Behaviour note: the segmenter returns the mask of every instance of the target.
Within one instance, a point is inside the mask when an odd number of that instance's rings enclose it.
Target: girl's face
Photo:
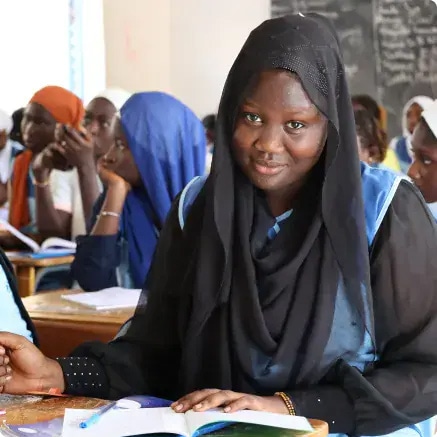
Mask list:
[[[309,98],[297,76],[287,71],[277,69],[262,72],[243,100],[238,112],[233,138],[233,151],[236,161],[243,172],[255,186],[270,195],[288,196],[303,184],[310,171],[318,161],[323,150],[327,136],[327,120],[318,110]]]
[[[141,177],[133,156],[129,148],[126,137],[124,133],[122,125],[119,118],[115,117],[111,125],[111,135],[113,136],[114,140],[113,144],[103,158],[102,165],[107,169],[113,172],[122,178],[132,186],[137,187],[142,185]]]
[[[96,159],[99,158],[106,154],[114,141],[111,130],[112,121],[117,111],[114,105],[108,100],[104,98],[95,98],[90,102],[86,108],[83,123],[84,127],[93,140]]]
[[[412,134],[420,119],[423,109],[418,103],[413,103],[408,109],[406,114],[407,126],[408,131]]]
[[[422,193],[427,203],[437,202],[437,140],[425,122],[421,121],[414,131],[411,141],[414,154],[414,160],[408,171],[408,174]]]
[[[55,141],[55,136],[56,120],[44,107],[36,103],[29,103],[24,111],[21,126],[22,133],[25,146],[33,152],[38,153],[42,151],[46,146]]]

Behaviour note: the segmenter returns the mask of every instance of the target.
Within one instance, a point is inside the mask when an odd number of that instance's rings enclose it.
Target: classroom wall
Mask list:
[[[104,0],[104,14],[106,71],[107,86],[122,86],[130,91],[149,90],[162,90],[173,94],[189,106],[200,116],[216,111],[226,76],[239,50],[252,29],[270,16],[270,0],[223,0],[216,2],[201,0]]]
[[[106,80],[107,86],[117,86],[133,91],[157,89],[170,91],[170,0],[104,0],[103,5],[106,69]]]
[[[0,28],[1,52],[0,95],[0,108],[10,113],[19,107],[25,105],[35,92],[40,88],[48,84],[58,85],[68,87],[70,83],[69,44],[68,25],[69,9],[68,0],[21,0],[7,1],[0,1],[0,17],[2,18]]]

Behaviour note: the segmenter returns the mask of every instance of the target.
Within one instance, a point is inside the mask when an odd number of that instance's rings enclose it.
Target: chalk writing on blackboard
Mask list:
[[[437,43],[437,18],[435,6],[428,0],[374,0],[377,58],[378,86],[384,89],[403,84],[410,84],[414,82],[423,82],[430,83],[437,80],[433,59],[437,54],[434,47]]]

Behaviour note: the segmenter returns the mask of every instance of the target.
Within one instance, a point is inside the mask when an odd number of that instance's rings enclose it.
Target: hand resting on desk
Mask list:
[[[46,357],[35,345],[23,337],[18,335],[5,332],[0,332],[0,392],[12,394],[25,394],[29,392],[43,392],[47,391],[51,388],[58,388],[62,392],[65,390],[64,379],[61,367],[57,361]]]
[[[183,397],[171,405],[174,411],[184,413],[192,409],[198,412],[206,411],[213,408],[224,407],[224,412],[229,413],[249,409],[247,410],[261,411],[282,414],[288,414],[287,408],[281,397],[277,396],[259,396],[231,391],[232,390],[206,389],[202,389],[189,394]]]
[[[65,388],[64,377],[61,367],[57,361],[49,358],[42,354],[36,346],[22,336],[5,332],[0,332],[0,392],[12,394],[23,394],[31,392],[45,392],[54,387],[64,392]],[[288,414],[287,407],[280,396],[258,396],[226,390],[212,389],[206,389],[193,392],[181,398],[172,404],[174,411],[182,413],[192,409],[199,412],[223,406],[225,412],[234,412],[246,409],[284,414]]]

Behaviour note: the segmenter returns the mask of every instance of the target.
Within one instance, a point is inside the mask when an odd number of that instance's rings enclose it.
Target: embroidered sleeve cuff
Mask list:
[[[59,358],[57,359],[63,371],[65,384],[65,393],[71,395],[92,397],[103,398],[107,398],[107,394],[109,390],[108,380],[104,369],[96,359],[85,357],[69,357],[65,358]]]

